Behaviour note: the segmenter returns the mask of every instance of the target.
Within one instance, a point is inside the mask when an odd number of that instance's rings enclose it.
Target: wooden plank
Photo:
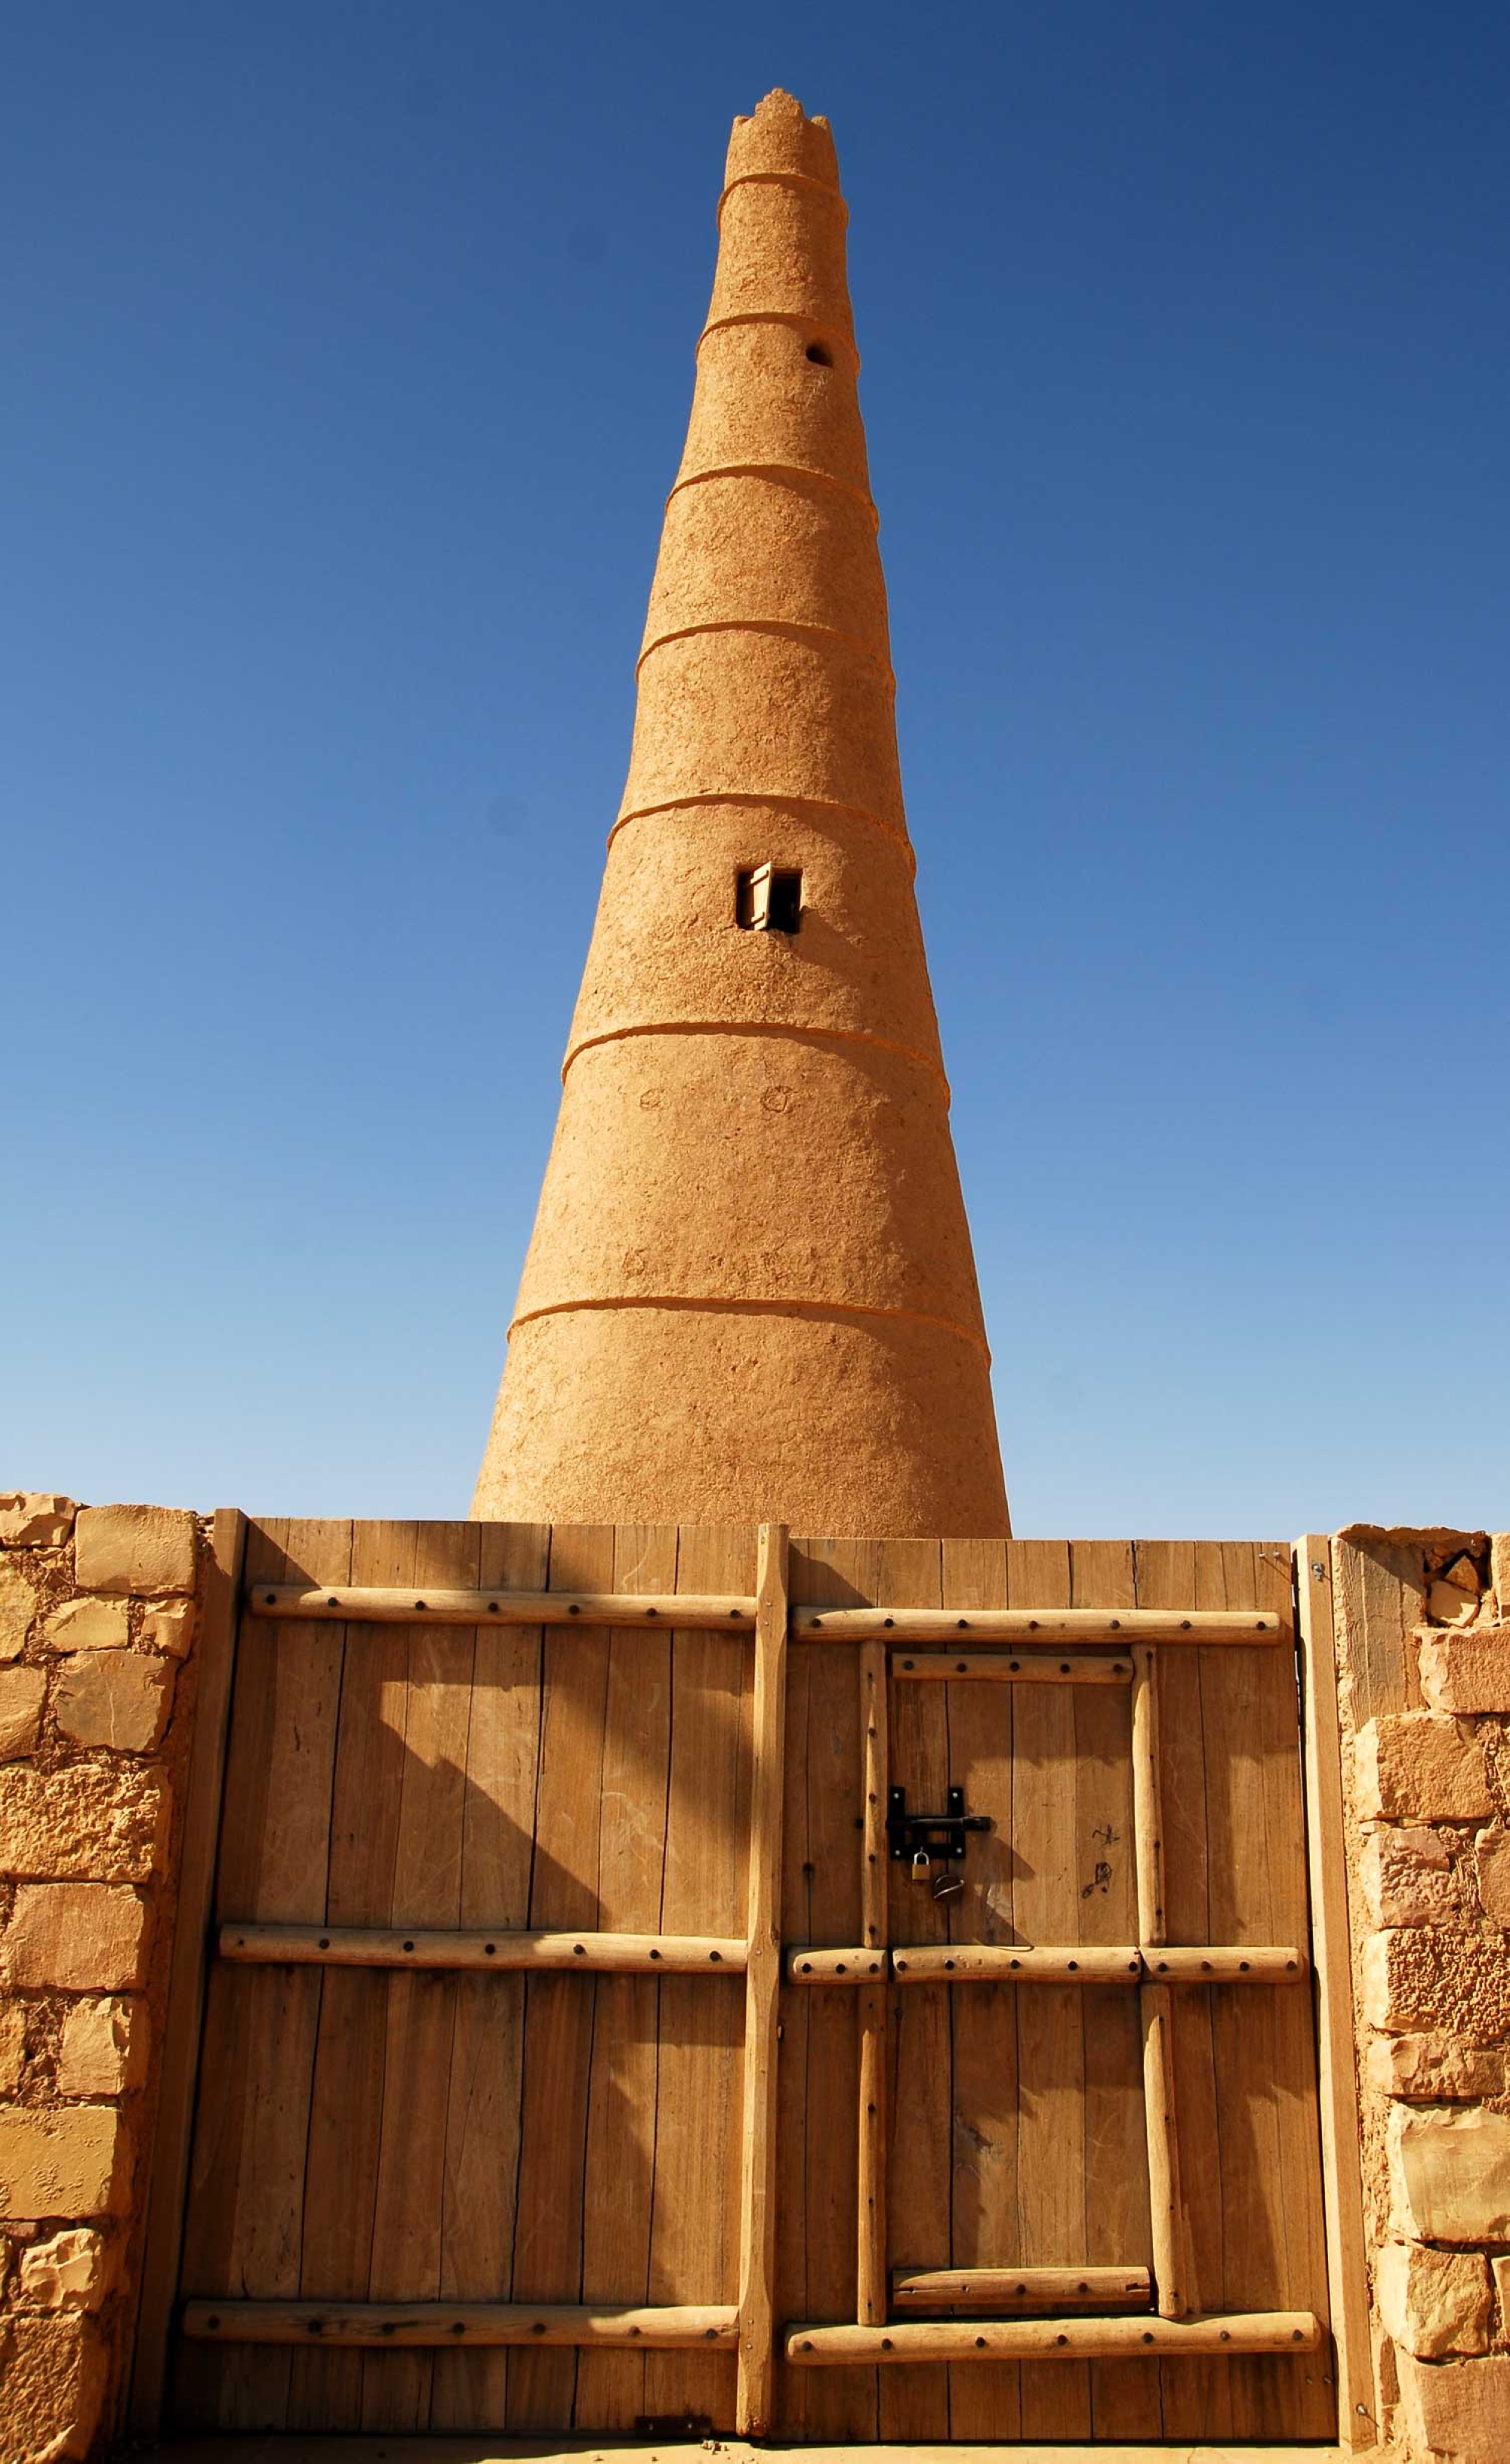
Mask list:
[[[805,2268],[810,2313],[831,2319],[854,2319],[856,2309],[857,2126],[859,2097],[858,2005],[848,1990],[818,1991],[794,1997],[805,2008],[803,2172],[799,2193],[806,2241]],[[790,1749],[803,1757],[802,1857],[808,1871],[809,1943],[848,1945],[862,1941],[863,1763],[854,1647],[823,1645],[816,1646],[792,1657],[806,1663],[805,1728],[789,1728]],[[817,2385],[778,2384],[784,2433],[813,2439],[873,2438],[877,2431],[877,2379],[868,2369]],[[793,1545],[789,1583],[824,1607],[877,1597],[881,1551],[877,1542],[820,1538]],[[782,2278],[781,2312],[790,2318],[792,2294]]]
[[[1151,2278],[1147,2266],[1085,2266],[1081,2268],[1010,2269],[984,2267],[893,2271],[892,2299],[910,2308],[972,2306],[982,2309],[1100,2309],[1116,2305],[1148,2306],[1151,2300]]]
[[[555,1932],[428,1926],[349,1927],[238,1925],[222,1926],[218,1938],[219,1956],[234,1964],[503,1972],[528,1970],[652,1974],[701,1974],[721,1969],[744,1973],[747,1958],[744,1938],[579,1931]]]
[[[649,2292],[660,1995],[652,1976],[623,1974],[600,1980],[594,1991],[583,2205],[583,2292],[592,2301],[645,2301]],[[662,1902],[671,1712],[671,1629],[650,1636],[618,1626],[610,1631],[598,1881],[599,1920],[616,1926],[659,1925]],[[645,2363],[640,2353],[588,2349],[578,2356],[574,2419],[577,2428],[631,2428],[645,2409]],[[675,1525],[615,1527],[612,1589],[637,1596],[675,1593],[679,1539]]]
[[[888,2311],[887,2214],[888,1998],[884,1984],[865,1983],[858,2013],[859,2075],[859,2119],[857,2151],[856,2316],[862,2324],[881,2324]],[[869,1977],[879,1977],[884,1967],[880,1953],[887,1937],[888,1654],[883,1642],[861,1643],[856,1654],[862,1765],[860,1905],[862,1940],[870,1956],[862,1963]],[[810,1961],[798,1972],[811,1973]]]
[[[993,1654],[976,1653],[959,1656],[944,1651],[894,1657],[892,1672],[896,1682],[956,1683],[964,1680],[1005,1684],[1047,1683],[1125,1688],[1132,1683],[1132,1660],[1126,1655],[1081,1655],[1063,1658],[1054,1653],[1010,1654],[1004,1651]]]
[[[1151,1979],[1174,1984],[1302,1984],[1309,1971],[1310,1962],[1300,1945],[1245,1944],[1206,1946],[1199,1947],[1162,1946],[1145,1947],[1143,1951],[1144,1969]]]
[[[512,2283],[522,2092],[524,1977],[518,1974],[496,1981],[468,1975],[457,1978],[447,2112],[441,2241],[441,2299],[507,2299]],[[491,1624],[475,1630],[474,1672],[467,1740],[460,1907],[462,1924],[522,1929],[527,1923],[541,1716],[542,1630]],[[507,2419],[507,2350],[485,2347],[435,2352],[431,2405],[431,2429],[448,2431],[501,2424]],[[541,1525],[480,1527],[479,1585],[539,1591],[548,1573],[550,1529]]]
[[[533,1975],[526,1986],[522,2134],[513,2282],[515,2299],[559,2303],[578,2301],[582,2296],[584,2195],[595,1995],[587,1984],[567,1975]],[[539,1773],[529,1917],[532,1929],[554,1930],[597,1923],[610,1641],[607,1629],[596,1626],[545,1632]],[[516,2355],[509,2366],[507,2428],[514,2432],[565,2430],[572,2423],[577,2364],[570,2352]],[[615,1533],[611,1526],[558,1526],[552,1532],[548,1588],[569,1595],[611,1592]]]
[[[951,1998],[944,1990],[902,1996],[888,1995],[886,2103],[889,2111],[887,2185],[888,2263],[897,2234],[905,2235],[907,2255],[926,2264],[950,2260],[955,2134]],[[951,1776],[951,1694],[947,1688],[893,1684],[888,1708],[889,1783],[903,1786],[914,1808],[942,1805]],[[875,2420],[882,2438],[934,2441],[950,2435],[949,2384],[944,2369],[923,2367],[877,2380],[846,2379],[855,2393],[853,2424]],[[942,1545],[925,1539],[883,1542],[875,1559],[875,1587],[866,1596],[910,1598],[939,1612],[943,1599]],[[934,1902],[929,1881],[914,1884],[904,1864],[885,1861],[887,1918],[892,1942],[946,1943],[952,1926],[949,1903]]]
[[[1019,2263],[1064,2264],[1085,2259],[1085,2055],[1078,1979],[1019,1991],[1015,1998],[1020,2110],[1018,2150]],[[1014,1854],[1013,1927],[1019,1941],[1029,1944],[1075,1944],[1080,1926],[1076,1815],[1075,1735],[1076,1696],[1071,1688],[1033,1687],[1013,1696],[1012,1840]],[[1021,2435],[1084,2441],[1092,2431],[1089,2373],[1076,2359],[1049,2367],[1035,2358],[1024,2364],[1021,2384]],[[1071,1549],[1065,1542],[1013,1541],[1008,1544],[1008,1580],[1012,1612],[1069,1611],[1073,1600]]]
[[[457,1996],[451,1976],[400,1970],[384,1980],[388,2010],[369,2287],[372,2301],[430,2300],[439,2295],[449,2084]],[[409,1625],[403,1763],[389,1925],[398,1928],[455,1927],[459,1914],[465,1813],[467,1735],[475,1656],[474,1633],[463,1627],[420,1624]],[[369,2430],[428,2429],[434,2371],[428,2352],[370,2353],[363,2364],[363,2427]],[[477,1524],[427,1523],[415,1528],[414,1585],[476,1586],[481,1541]]]
[[[359,2301],[368,2293],[383,2110],[388,2006],[386,1979],[355,1972],[333,1972],[322,1979],[305,2175],[305,2207],[299,2286],[300,2296]],[[390,1918],[404,1765],[408,1636],[389,1628],[376,1643],[344,1634],[333,1778],[324,1918],[331,1925],[387,1924]],[[362,2423],[364,2363],[361,2353],[310,2350],[292,2355],[288,2414],[289,2429],[358,2430]],[[349,1526],[344,1551],[311,1571],[322,1575],[409,1580],[416,1561],[413,1526],[363,1520]]]
[[[765,1526],[760,1531],[757,1566],[758,1609],[753,1683],[747,1907],[748,1957],[745,2007],[740,2216],[739,2326],[736,2429],[741,2437],[767,2436],[775,2419],[778,2016],[782,1972],[781,1916],[788,1595],[788,1535],[785,1527]]]
[[[669,1976],[661,1982],[650,2292],[654,2300],[738,2299],[741,2223],[742,2106],[745,1992],[736,1982]],[[667,1800],[665,1887],[661,1922],[666,1930],[746,1931],[752,1657],[737,1637],[677,1628],[673,1642],[670,1782]],[[724,2432],[733,2426],[737,2395],[734,2357],[679,2352],[647,2358],[645,2402],[649,2415],[704,2415]],[[677,1595],[754,1595],[757,1541],[753,1529],[682,1529],[678,1541]]]
[[[256,1619],[299,1618],[307,1622],[470,1626],[485,1624],[611,1626],[622,1634],[655,1626],[753,1635],[757,1607],[754,1595],[646,1594],[619,1590],[563,1592],[430,1583],[422,1574],[414,1586],[282,1585],[263,1581],[246,1589],[246,1612]],[[409,1527],[425,1533],[440,1533],[444,1525]]]
[[[158,2096],[125,2427],[138,2440],[161,2432],[173,2310],[178,2291],[205,2005],[211,1918],[235,1654],[237,1607],[246,1546],[247,1519],[235,1509],[219,1509],[213,1518],[193,1662],[192,1730]],[[182,1678],[179,1717],[188,1716]]]
[[[1163,2353],[1249,2354],[1290,2353],[1316,2349],[1324,2332],[1315,2315],[1303,2312],[1229,2313],[1177,2321],[1145,2315],[1097,2319],[898,2321],[884,2328],[798,2324],[788,2333],[787,2357],[799,2365],[841,2365],[860,2360],[897,2364],[922,2359],[955,2361],[1016,2357],[1055,2362],[1056,2366],[1074,2366],[1091,2356],[1156,2357]]]
[[[1304,1788],[1312,1931],[1318,1996],[1320,2109],[1330,2317],[1336,2347],[1340,2441],[1347,2447],[1367,2447],[1377,2440],[1360,2169],[1357,2162],[1360,2123],[1346,1885],[1346,1859],[1330,1543],[1321,1535],[1305,1535],[1296,1545],[1303,1694]]]
[[[1126,1652],[1134,1641],[1191,1646],[1275,1644],[1288,1639],[1285,1619],[1272,1611],[1154,1611],[1130,1607],[1111,1612],[1102,1607],[1030,1603],[1002,1610],[977,1610],[967,1614],[923,1606],[838,1608],[805,1601],[792,1608],[792,1640],[856,1641],[880,1638],[897,1646],[910,1642],[947,1644],[966,1636],[971,1644],[1046,1645],[1058,1641]],[[1068,1544],[1050,1542],[1007,1543],[1009,1550],[1067,1551]],[[1080,1548],[1130,1550],[1131,1543],[1077,1543]]]
[[[952,2063],[949,2259],[954,2271],[1011,2261],[1018,2250],[1017,2179],[1018,2102],[1015,1987],[988,1985],[967,1993],[948,1994]],[[955,1943],[1005,1944],[1012,1939],[1012,1692],[995,1683],[983,1689],[962,1682],[947,1693],[951,1778],[965,1788],[967,1805],[992,1815],[992,1830],[969,1837],[962,1892],[949,1909],[949,1934]],[[950,2439],[1013,2439],[1020,2429],[1021,2373],[1015,2363],[997,2361],[946,2374]],[[942,1602],[946,1609],[1006,1608],[1009,1602],[1006,1545],[1000,1541],[944,1540]],[[882,2411],[903,2373],[888,2372],[882,2378]],[[1003,1664],[999,1655],[966,1655],[972,1666]],[[1055,1665],[1057,1656],[1030,1654],[1033,1665]]]
[[[892,1968],[897,1982],[911,1985],[977,1982],[1050,1983],[1078,1987],[1135,1984],[1144,1971],[1137,1945],[1089,1945],[1076,1944],[1023,1946],[952,1944],[893,1951]]]
[[[598,2346],[673,2349],[733,2344],[737,2339],[737,2313],[732,2305],[633,2306],[540,2305],[429,2301],[329,2305],[306,2301],[198,2301],[186,2305],[183,2329],[188,2338],[230,2343],[305,2344],[314,2337],[326,2343],[375,2350],[453,2348],[458,2340],[490,2346],[566,2347]]]

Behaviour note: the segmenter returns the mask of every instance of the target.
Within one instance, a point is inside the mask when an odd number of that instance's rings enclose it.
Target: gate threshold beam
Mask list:
[[[733,2305],[610,2307],[473,2302],[346,2303],[311,2300],[218,2300],[212,2298],[189,2300],[183,2312],[183,2331],[188,2340],[247,2344],[322,2344],[345,2347],[580,2346],[694,2348],[735,2344],[738,2314]]]
[[[1033,2320],[899,2321],[878,2328],[855,2323],[798,2325],[788,2330],[784,2349],[787,2362],[805,2366],[934,2361],[1067,2360],[1198,2355],[1224,2357],[1243,2353],[1277,2353],[1314,2349],[1321,2339],[1321,2321],[1309,2311],[1220,2314],[1173,2320],[1145,2315]]]
[[[221,1926],[217,1945],[221,1957],[234,1964],[286,1964],[325,1967],[508,1972],[522,1970],[696,1974],[744,1973],[749,1950],[744,1938],[574,1931],[549,1932],[478,1928],[369,1927],[226,1924]]]

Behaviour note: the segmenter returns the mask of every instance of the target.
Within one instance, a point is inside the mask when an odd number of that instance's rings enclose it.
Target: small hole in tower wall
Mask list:
[[[779,869],[768,863],[736,873],[736,921],[740,929],[795,934],[800,927],[802,905],[802,872],[796,869]]]
[[[833,364],[831,353],[825,346],[815,342],[808,346],[805,354],[807,361],[812,364],[828,368]]]

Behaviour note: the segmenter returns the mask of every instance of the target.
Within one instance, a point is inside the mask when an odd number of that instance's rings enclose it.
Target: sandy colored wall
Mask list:
[[[1340,1535],[1332,1550],[1364,2167],[1365,2222],[1379,2430],[1405,2454],[1493,2464],[1510,2455],[1510,1536],[1468,1532],[1357,1529]]]
[[[123,1507],[80,1507],[58,1495],[0,1494],[0,2456],[5,2464],[40,2464],[99,2450],[114,2430],[131,2340],[172,1925],[179,1812],[194,1687],[193,1644],[207,1548],[199,1520],[185,1510]]]

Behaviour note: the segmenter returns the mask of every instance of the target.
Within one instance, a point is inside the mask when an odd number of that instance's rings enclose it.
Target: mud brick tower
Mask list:
[[[720,214],[719,258],[682,466],[669,499],[641,656],[633,749],[566,1059],[562,1105],[473,1512],[485,1520],[603,1522],[782,1519],[808,1529],[1003,1536],[1009,1529],[980,1302],[949,1127],[948,1095],[915,897],[897,753],[885,596],[869,483],[845,266],[845,211],[829,124],[777,91],[733,128]]]

